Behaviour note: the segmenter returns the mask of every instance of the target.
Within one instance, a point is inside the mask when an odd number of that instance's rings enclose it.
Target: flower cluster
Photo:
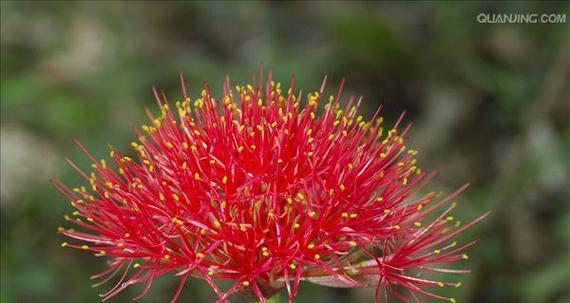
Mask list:
[[[446,197],[420,191],[432,176],[418,168],[415,158],[418,152],[405,146],[409,127],[400,128],[402,117],[391,127],[385,128],[378,110],[370,121],[356,114],[361,100],[352,98],[341,103],[342,86],[337,95],[323,98],[323,87],[304,98],[292,86],[285,91],[269,77],[266,82],[232,88],[227,79],[220,99],[215,99],[207,85],[196,100],[188,96],[182,79],[184,98],[171,107],[163,93],[154,92],[160,108],[160,115],[156,117],[149,111],[150,124],[142,126],[137,142],[132,143],[136,155],[127,156],[110,147],[110,159],[97,161],[82,145],[78,143],[92,161],[93,173],[86,173],[70,161],[71,165],[90,185],[71,189],[56,179],[54,183],[76,210],[65,219],[79,226],[78,230],[60,228],[61,233],[80,242],[76,244],[64,242],[62,246],[84,250],[109,259],[109,269],[93,277],[104,283],[116,277],[117,284],[102,295],[105,301],[134,283],[146,283],[142,296],[149,290],[155,278],[170,272],[182,278],[172,301],[176,301],[190,276],[205,280],[217,294],[218,302],[226,302],[234,292],[248,292],[263,302],[276,291],[285,287],[290,301],[294,300],[301,280],[328,286],[345,287],[375,286],[377,297],[390,295],[405,300],[407,295],[419,300],[419,294],[455,303],[455,299],[438,296],[431,287],[460,286],[456,283],[429,280],[416,274],[427,271],[462,273],[468,271],[448,269],[440,264],[467,259],[464,249],[473,244],[457,245],[453,238],[485,216],[463,225],[448,214],[455,205],[452,201],[465,187]],[[232,280],[231,287],[219,288],[217,281]]]

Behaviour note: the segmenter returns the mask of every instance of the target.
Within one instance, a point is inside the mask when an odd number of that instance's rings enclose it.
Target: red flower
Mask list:
[[[291,302],[295,296],[301,279],[328,286],[352,287],[377,286],[376,297],[382,292],[387,301],[389,294],[406,301],[400,291],[406,289],[414,299],[424,295],[455,302],[452,298],[439,297],[429,288],[457,284],[429,280],[416,275],[417,271],[468,272],[441,268],[432,264],[454,262],[468,257],[462,251],[472,244],[458,245],[451,239],[485,216],[463,226],[447,215],[455,205],[450,203],[466,186],[437,202],[435,193],[420,195],[419,190],[432,178],[416,166],[417,151],[409,149],[404,145],[410,125],[399,131],[402,117],[390,129],[385,129],[377,112],[369,123],[356,113],[361,100],[350,99],[345,107],[340,105],[342,86],[337,95],[322,99],[323,88],[304,99],[291,88],[283,94],[281,84],[273,82],[271,78],[263,85],[231,88],[227,79],[221,100],[215,100],[207,85],[197,100],[191,100],[187,95],[183,79],[184,100],[176,102],[174,109],[169,105],[164,94],[155,93],[162,113],[157,118],[148,112],[152,124],[143,126],[138,142],[133,143],[138,159],[125,156],[111,148],[109,162],[98,161],[79,145],[93,162],[94,173],[87,174],[68,161],[91,185],[71,190],[56,179],[53,184],[72,202],[77,218],[65,217],[84,231],[59,229],[67,236],[89,244],[73,244],[65,242],[61,245],[85,250],[110,258],[109,269],[92,278],[104,278],[101,284],[117,276],[119,281],[103,295],[105,301],[133,283],[147,283],[141,297],[149,290],[154,278],[172,271],[182,279],[172,302],[178,298],[188,276],[204,279],[224,303],[233,293],[246,290],[262,301],[284,286]],[[222,290],[214,283],[220,279],[233,280],[233,287]],[[436,211],[443,212],[438,216],[429,216]]]

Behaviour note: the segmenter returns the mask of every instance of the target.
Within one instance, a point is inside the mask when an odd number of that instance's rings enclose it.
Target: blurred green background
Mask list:
[[[71,208],[48,183],[55,175],[74,185],[80,180],[62,160],[66,156],[85,166],[86,160],[73,143],[76,136],[96,155],[103,158],[108,143],[127,151],[136,127],[146,122],[144,107],[156,108],[151,93],[152,84],[164,89],[172,100],[181,96],[177,72],[184,72],[194,96],[206,79],[217,90],[226,74],[237,84],[249,81],[262,61],[285,84],[294,72],[303,91],[316,90],[325,74],[329,76],[328,92],[333,92],[343,77],[347,79],[347,94],[364,95],[363,114],[369,117],[380,104],[388,121],[393,121],[403,109],[408,111],[407,120],[414,122],[411,145],[420,150],[420,163],[425,169],[440,171],[430,188],[447,192],[469,181],[473,184],[463,196],[456,216],[466,221],[489,209],[493,215],[462,238],[481,238],[481,243],[471,251],[472,274],[461,277],[462,289],[441,289],[441,293],[464,302],[570,303],[570,191],[570,28],[567,24],[478,24],[475,17],[480,13],[556,13],[570,15],[566,3],[403,3],[278,3],[256,2],[235,3],[69,2],[1,2],[1,302],[96,302],[104,288],[91,288],[88,277],[106,267],[103,261],[88,254],[60,248],[61,237],[55,231]],[[339,290],[303,284],[297,302],[373,302],[370,289]],[[141,302],[167,302],[174,292],[177,280],[165,276]],[[211,302],[213,295],[201,282],[190,282],[179,302]],[[134,287],[110,302],[128,302],[141,288]]]

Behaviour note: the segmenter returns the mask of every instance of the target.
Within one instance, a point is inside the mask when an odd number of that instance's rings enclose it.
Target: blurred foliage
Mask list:
[[[422,151],[420,159],[424,167],[441,171],[430,188],[447,192],[467,181],[473,184],[462,197],[456,216],[467,220],[486,210],[493,210],[491,218],[462,237],[482,239],[468,264],[474,273],[459,278],[465,286],[461,289],[443,289],[442,295],[457,297],[460,302],[490,302],[557,303],[570,302],[570,216],[569,212],[570,156],[570,68],[569,27],[565,24],[478,24],[475,17],[481,13],[569,13],[568,4],[562,2],[446,3],[366,3],[318,2],[303,4],[291,2],[17,2],[1,1],[1,126],[2,130],[1,279],[0,302],[94,302],[102,289],[89,288],[88,276],[105,268],[102,261],[75,251],[62,251],[56,229],[71,208],[49,185],[50,177],[59,176],[70,185],[81,181],[63,161],[65,155],[85,167],[86,160],[72,142],[76,136],[97,156],[104,157],[108,143],[126,151],[136,128],[145,121],[144,108],[155,109],[150,88],[156,84],[173,99],[181,97],[177,73],[183,71],[195,96],[204,80],[219,89],[226,74],[237,84],[249,81],[262,61],[285,84],[294,72],[301,90],[317,89],[324,75],[329,74],[328,91],[332,94],[344,76],[347,80],[347,92],[365,96],[362,112],[369,117],[380,104],[388,122],[407,109],[407,121],[413,121],[412,144]],[[303,285],[297,302],[372,302],[370,290],[339,290]],[[175,278],[161,278],[143,302],[167,301],[176,286]],[[191,282],[180,302],[210,302],[213,294],[200,282]],[[136,287],[110,301],[123,303],[136,294]]]

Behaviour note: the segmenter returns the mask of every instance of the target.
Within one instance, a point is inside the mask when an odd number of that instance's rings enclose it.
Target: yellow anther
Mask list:
[[[380,158],[385,158],[387,155],[384,153],[380,153]]]
[[[307,155],[308,157],[312,157],[314,154],[315,153],[311,151],[311,153],[310,151]]]
[[[402,181],[402,185],[405,185],[403,186],[407,185],[408,181],[407,177],[406,179],[405,177]]]
[[[243,281],[242,284],[244,287],[248,287],[250,284],[250,282],[248,281]]]
[[[423,204],[419,204],[417,207],[418,212],[419,211],[423,208]]]
[[[94,256],[105,256],[106,255],[106,251],[102,250],[97,254]]]
[[[377,200],[375,201],[379,202],[383,202],[383,198],[381,197],[379,197],[375,199]]]
[[[296,195],[296,198],[299,200],[304,200],[305,198],[304,194],[300,192],[299,191]]]
[[[415,224],[414,225],[418,227],[421,227],[422,225],[422,223],[418,221],[413,223]]]
[[[168,142],[164,145],[166,145],[166,147],[170,149],[173,148],[173,144],[169,142]]]
[[[213,223],[213,224],[215,228],[219,228],[221,227],[221,223],[216,219]]]
[[[434,251],[435,254],[440,254],[441,252],[441,250],[437,249],[435,250]]]
[[[262,251],[262,255],[265,257],[268,257],[270,255],[269,252],[265,251],[263,253]]]
[[[388,214],[392,211],[389,209],[385,209],[384,212],[386,214]]]
[[[283,163],[283,160],[282,159],[278,159],[277,161],[279,164]]]
[[[354,241],[350,241],[349,243],[350,247],[356,247],[357,245],[358,244]]]
[[[445,219],[448,221],[453,221],[454,219],[454,217],[453,216],[449,216]]]
[[[343,191],[347,188],[343,185],[345,184],[340,184],[339,187],[341,191]]]
[[[179,201],[179,196],[176,194],[172,194],[172,198],[176,201]]]
[[[58,233],[62,233],[65,232],[65,228],[63,227],[58,227],[57,229]]]
[[[138,268],[141,266],[139,263],[135,263],[133,266],[133,268],[137,269]]]
[[[61,247],[67,247],[68,245],[68,243],[67,242],[63,242],[61,245]]]
[[[309,249],[313,249],[315,246],[316,245],[312,243],[308,245],[307,248]]]
[[[165,201],[165,198],[163,194],[161,192],[159,195],[159,200],[161,201]]]
[[[293,199],[289,197],[286,199],[286,200],[288,204],[292,204],[293,203]]]
[[[85,250],[89,249],[89,246],[87,245],[83,245],[82,244],[81,249]]]
[[[348,218],[349,216],[349,214],[345,212],[344,212],[340,215],[344,218]]]
[[[289,267],[293,270],[295,270],[297,267],[295,264],[291,263]]]
[[[449,301],[452,303],[456,303],[457,302],[455,298],[449,298]]]
[[[226,176],[225,175],[222,179],[222,184],[227,184],[228,177]]]
[[[125,238],[129,238],[130,237],[130,233],[125,233],[124,236]]]
[[[314,257],[317,261],[318,260],[320,259],[320,255],[319,254],[315,254]]]
[[[253,150],[256,150],[256,145],[252,145],[249,147]]]
[[[445,286],[444,283],[440,282],[439,282],[436,284],[440,287],[444,287]]]
[[[242,152],[244,148],[243,146],[239,146],[237,150],[238,152]]]
[[[469,258],[470,257],[466,254],[463,254],[462,257],[463,259],[468,260]]]
[[[90,222],[93,222],[95,220],[93,218],[89,217],[87,217],[86,220]]]
[[[454,286],[457,288],[461,287],[462,286],[462,282],[457,282]]]
[[[311,211],[309,214],[309,217],[313,218],[318,214],[314,211]]]
[[[357,215],[359,214],[353,213],[350,215],[350,218],[354,218],[353,219],[359,216]]]
[[[333,136],[332,134],[328,136],[328,140],[331,141],[334,139],[334,134]]]
[[[125,244],[121,242],[122,243],[118,243],[117,246],[119,247],[123,247]]]
[[[395,225],[394,227],[397,231],[398,230],[401,228],[399,225]]]
[[[296,229],[300,227],[300,224],[296,223],[293,225],[294,230],[295,229]]]
[[[206,256],[202,253],[196,253],[196,257],[201,259],[205,257]]]

